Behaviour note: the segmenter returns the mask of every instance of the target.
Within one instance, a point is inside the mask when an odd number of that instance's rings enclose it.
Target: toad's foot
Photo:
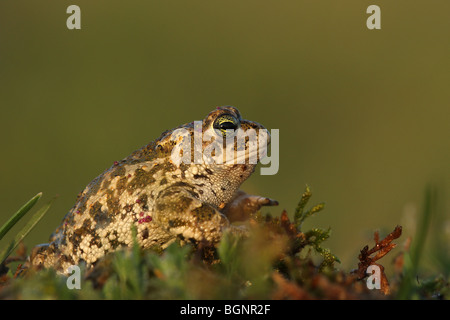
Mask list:
[[[278,201],[265,197],[254,195],[250,195],[240,190],[239,190],[233,200],[227,205],[226,205],[222,211],[228,218],[230,222],[241,221],[247,220],[251,214],[256,213],[263,206],[278,206]]]

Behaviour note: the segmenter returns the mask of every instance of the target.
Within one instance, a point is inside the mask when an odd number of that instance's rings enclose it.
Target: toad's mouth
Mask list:
[[[204,151],[204,161],[207,163],[211,163],[231,165],[236,164],[251,164],[255,165],[268,154],[268,146],[270,143],[270,133],[266,130],[262,130],[258,135],[254,135],[252,138],[234,139],[222,143],[220,140],[212,142]]]
[[[268,148],[271,138],[268,129],[259,129],[257,130],[238,130],[226,133],[226,138],[223,137],[210,130],[206,131],[199,143],[195,138],[190,136],[188,132],[175,136],[178,142],[171,152],[171,161],[178,166],[181,162],[188,164],[217,164],[215,165],[251,164],[255,165],[267,155]]]
[[[267,155],[268,148],[267,144],[263,144],[259,145],[256,143],[254,144],[246,144],[245,148],[237,148],[236,145],[230,147],[219,149],[215,149],[219,152],[212,152],[209,156],[207,151],[203,158],[204,163],[210,164],[214,163],[218,165],[250,164],[255,165],[259,163],[261,159]]]
[[[226,159],[225,165],[226,164],[252,164],[256,165],[259,161],[267,155],[267,146],[262,146],[264,147],[254,148],[250,148],[245,150],[239,151],[234,151],[234,156],[230,159]]]

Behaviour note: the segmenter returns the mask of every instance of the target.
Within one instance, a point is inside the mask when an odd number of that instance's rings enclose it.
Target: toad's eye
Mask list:
[[[219,130],[222,134],[224,137],[226,134],[226,130],[234,130],[238,129],[238,121],[235,117],[231,115],[226,114],[217,118],[214,123],[213,126],[214,129]]]

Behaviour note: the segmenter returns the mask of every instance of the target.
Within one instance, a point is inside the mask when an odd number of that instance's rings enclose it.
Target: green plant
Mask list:
[[[415,282],[426,232],[420,230],[415,241],[422,241],[408,253],[403,253],[404,262],[402,276],[387,286],[392,289],[388,295],[383,295],[377,290],[369,290],[357,275],[339,270],[335,265],[340,260],[328,249],[323,247],[324,242],[330,237],[331,228],[303,230],[303,221],[323,210],[324,204],[313,205],[310,209],[306,208],[312,195],[310,188],[306,187],[291,219],[285,211],[278,218],[258,213],[251,217],[247,224],[249,237],[241,237],[226,232],[217,246],[205,243],[200,243],[180,246],[176,241],[163,251],[142,250],[134,241],[133,247],[109,253],[91,268],[81,264],[81,290],[67,288],[65,276],[58,274],[53,270],[32,270],[17,279],[10,279],[2,284],[0,277],[0,298],[17,299],[227,299],[359,299],[388,298],[447,298],[450,293],[448,279],[444,276],[432,277],[421,281],[420,285]],[[371,250],[366,246],[361,252],[361,257],[370,264],[387,254],[396,245],[392,242],[401,236],[401,227],[399,226],[382,240],[376,232],[374,237],[375,245]],[[426,196],[422,221],[425,229],[429,227],[435,201],[433,194],[429,189]],[[48,209],[49,203],[34,215],[40,216]],[[366,264],[361,270],[365,275]]]
[[[0,256],[0,265],[4,264],[6,260],[19,244],[45,215],[49,209],[54,200],[54,198],[35,213],[24,227],[18,232],[13,240],[1,251]],[[9,232],[11,228],[29,212],[42,196],[42,193],[38,193],[26,203],[14,214],[11,217],[4,225],[0,227],[0,240]]]

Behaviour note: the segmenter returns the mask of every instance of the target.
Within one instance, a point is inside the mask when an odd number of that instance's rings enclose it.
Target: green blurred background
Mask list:
[[[1,0],[0,5],[0,101],[1,113],[0,200],[0,224],[40,190],[44,193],[40,206],[57,194],[59,198],[46,216],[25,241],[28,246],[44,242],[74,203],[77,194],[94,178],[113,163],[156,138],[163,131],[203,117],[217,105],[232,105],[238,107],[244,118],[260,122],[268,128],[280,130],[280,169],[275,176],[262,176],[256,173],[243,185],[243,189],[277,199],[281,207],[264,210],[277,215],[285,208],[291,215],[307,183],[313,190],[312,203],[326,201],[326,210],[306,222],[306,227],[332,227],[332,236],[325,244],[341,259],[343,268],[355,268],[359,251],[365,244],[372,244],[373,230],[388,232],[400,223],[405,231],[399,243],[411,235],[420,212],[426,185],[432,183],[439,187],[440,221],[432,225],[433,233],[450,238],[449,190],[450,164],[450,2],[445,0],[271,1],[242,0],[214,1],[151,0],[147,1],[25,1]],[[366,9],[371,3],[381,6],[382,30],[368,30]],[[81,7],[81,30],[68,30],[66,9],[71,3]]]

